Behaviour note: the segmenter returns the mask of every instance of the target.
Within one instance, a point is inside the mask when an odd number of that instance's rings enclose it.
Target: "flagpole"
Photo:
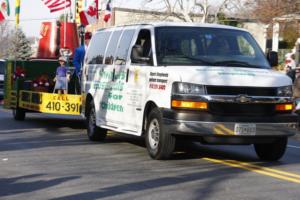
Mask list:
[[[67,19],[66,14],[66,0],[65,0],[65,4],[63,5],[65,5],[64,10],[64,47],[63,48],[67,47],[66,46],[66,26],[67,28],[66,23]]]
[[[16,0],[15,3],[15,15],[16,25],[15,23],[16,27],[17,29],[19,25],[19,21],[20,9],[20,0]]]

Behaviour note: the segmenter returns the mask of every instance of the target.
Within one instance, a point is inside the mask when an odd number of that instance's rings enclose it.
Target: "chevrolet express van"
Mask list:
[[[292,88],[292,80],[285,75],[271,69],[271,65],[276,65],[277,59],[275,51],[268,54],[268,60],[253,38],[246,30],[227,26],[211,24],[161,23],[145,24],[122,26],[97,30],[92,38],[85,57],[82,80],[83,103],[82,112],[86,118],[87,124],[87,134],[90,140],[103,140],[106,136],[108,130],[140,136],[144,136],[149,155],[154,159],[168,159],[172,154],[176,140],[185,137],[190,137],[205,144],[253,144],[258,157],[264,160],[279,160],[283,155],[287,145],[287,138],[295,133],[288,126],[297,122],[297,116],[293,113]]]

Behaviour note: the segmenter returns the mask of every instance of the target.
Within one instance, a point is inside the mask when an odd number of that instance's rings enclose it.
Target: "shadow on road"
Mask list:
[[[97,199],[109,197],[114,197],[131,193],[132,198],[132,192],[142,192],[146,196],[137,196],[138,199],[147,199],[147,190],[160,189],[164,187],[169,187],[184,184],[190,183],[195,181],[204,180],[202,179],[208,180],[207,184],[202,184],[199,188],[194,195],[196,199],[205,199],[211,195],[218,184],[219,184],[225,180],[230,179],[231,176],[236,176],[238,170],[226,167],[218,168],[213,170],[209,170],[201,172],[191,173],[187,173],[182,175],[165,177],[157,178],[143,181],[139,181],[128,183],[121,184],[109,187],[100,188],[96,191],[85,192],[57,198],[53,198],[52,200],[86,200]],[[214,176],[211,175],[214,174]]]
[[[43,176],[45,175],[43,174],[33,174],[31,175],[23,176],[8,178],[0,178],[0,182],[1,188],[0,193],[0,197],[15,195],[23,193],[27,193],[52,187],[53,186],[61,184],[61,183],[80,178],[80,176],[71,176],[59,178],[57,178],[49,180],[45,180]],[[36,178],[40,178],[40,180],[29,181],[31,180],[29,179],[38,179]]]

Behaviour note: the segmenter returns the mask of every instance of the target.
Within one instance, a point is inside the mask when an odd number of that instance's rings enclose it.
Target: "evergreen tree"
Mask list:
[[[29,40],[26,37],[24,33],[20,28],[16,29],[11,39],[11,44],[9,52],[9,57],[10,59],[23,60],[27,60],[31,57],[32,53],[32,51]]]
[[[7,59],[9,55],[9,51],[8,50],[10,46],[10,39],[12,34],[12,30],[10,24],[6,21],[4,21],[0,23],[0,59]]]

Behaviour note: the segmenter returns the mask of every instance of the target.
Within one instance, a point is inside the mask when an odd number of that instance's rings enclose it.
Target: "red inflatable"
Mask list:
[[[50,22],[43,22],[41,26],[39,44],[37,54],[37,58],[46,59],[57,59],[60,55],[60,51],[59,53],[60,48],[66,48],[70,49],[72,53],[71,58],[74,53],[75,48],[79,47],[79,42],[76,23],[72,23],[68,22],[64,23]],[[65,34],[65,30],[66,28],[66,32]],[[66,34],[66,38],[65,40],[65,36]]]

